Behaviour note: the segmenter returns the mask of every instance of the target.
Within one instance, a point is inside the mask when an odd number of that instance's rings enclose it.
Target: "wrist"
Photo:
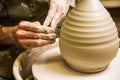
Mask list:
[[[3,27],[1,28],[2,32],[0,34],[3,34],[1,35],[0,36],[1,40],[0,38],[1,43],[0,44],[11,45],[18,44],[17,37],[16,39],[16,34],[15,34],[17,29],[17,25],[16,27]]]

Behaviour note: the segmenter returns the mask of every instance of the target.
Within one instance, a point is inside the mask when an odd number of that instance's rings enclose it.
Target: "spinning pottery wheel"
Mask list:
[[[93,74],[87,74],[78,72],[72,69],[65,63],[60,54],[59,47],[54,47],[56,48],[53,48],[46,53],[44,53],[44,57],[47,57],[45,58],[44,58],[43,62],[39,63],[34,63],[32,67],[32,69],[33,75],[35,80],[119,80],[120,78],[119,73],[120,75],[120,68],[119,70],[120,64],[119,65],[120,57],[120,51],[118,52],[119,54],[117,56],[108,67],[107,69],[102,72]],[[52,57],[49,55],[50,53],[52,56]]]
[[[120,62],[119,64],[120,58],[120,51],[119,49],[118,54],[107,68],[103,71],[99,73],[91,74],[86,74],[79,72],[76,71],[72,69],[67,65],[62,57],[60,52],[59,47],[58,40],[60,39],[57,39],[55,44],[42,48],[42,53],[40,47],[39,49],[37,48],[33,50],[29,53],[25,51],[20,55],[19,56],[16,60],[13,67],[13,72],[16,80],[27,80],[25,79],[32,80],[119,80],[120,78],[119,73],[120,75]]]

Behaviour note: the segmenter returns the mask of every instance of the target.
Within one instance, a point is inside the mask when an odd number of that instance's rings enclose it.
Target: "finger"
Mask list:
[[[20,39],[37,39],[40,38],[36,35],[38,34],[30,31],[20,30],[18,30],[16,33],[17,38]]]
[[[42,32],[45,33],[49,33],[54,32],[56,31],[52,28],[47,27],[43,26],[38,22],[22,22],[19,24],[19,28],[27,31],[30,31],[38,33]]]
[[[55,39],[57,35],[54,33],[47,34],[39,33],[38,35],[37,33],[37,38],[42,39],[48,40],[53,39]]]
[[[38,32],[36,31],[41,30],[39,29],[41,25],[40,22],[38,25],[38,22],[30,22],[26,21],[22,21],[18,24],[19,28],[18,26],[19,29],[23,29],[27,31],[31,31]],[[36,23],[36,24],[35,25],[35,23]]]
[[[45,40],[51,39],[55,39],[56,38],[56,34],[54,33],[45,34],[43,33],[36,33],[28,31],[20,30],[16,32],[16,35],[18,39],[47,39]]]
[[[42,27],[42,31],[40,32],[48,34],[49,33],[54,33],[55,31],[55,29],[54,28],[42,26],[41,29]]]
[[[41,25],[39,21],[36,21],[32,22],[33,24],[37,25]]]
[[[64,16],[63,11],[61,7],[59,7],[58,6],[57,11],[51,23],[51,27],[54,28],[56,28],[58,23],[59,23],[59,21],[64,17],[63,14]]]
[[[49,26],[49,25],[51,22],[53,18],[57,8],[57,6],[54,2],[54,1],[51,0],[50,4],[50,8],[48,12],[48,15],[47,15],[45,20],[43,24],[45,26]]]
[[[24,48],[28,48],[39,47],[49,44],[54,43],[56,41],[54,40],[48,40],[36,39],[37,40],[29,39],[22,39],[24,40],[19,40],[19,42]]]

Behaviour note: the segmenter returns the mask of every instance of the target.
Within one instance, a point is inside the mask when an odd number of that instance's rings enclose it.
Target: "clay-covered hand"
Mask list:
[[[48,12],[48,14],[43,25],[48,26],[55,28],[56,28],[57,25],[62,18],[65,17],[66,13],[67,14],[69,8],[69,4],[70,0],[50,0],[50,8]]]
[[[21,21],[18,26],[18,29],[16,33],[17,38],[19,43],[25,48],[42,47],[40,46],[42,46],[53,43],[54,41],[55,43],[56,36],[55,31],[56,30],[50,27],[47,27],[43,26],[38,22],[37,21],[35,22]]]

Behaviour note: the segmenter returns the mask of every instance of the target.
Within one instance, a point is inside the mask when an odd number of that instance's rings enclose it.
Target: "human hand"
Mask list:
[[[50,27],[56,28],[57,25],[62,18],[65,17],[66,13],[67,14],[69,8],[69,4],[70,0],[50,0],[50,8],[48,12],[48,14],[43,25],[48,26],[50,25]]]
[[[18,26],[18,30],[16,32],[16,36],[17,38],[19,43],[25,48],[42,47],[40,46],[42,46],[53,43],[54,41],[55,43],[56,34],[55,33],[55,29],[48,27],[43,26],[38,22],[37,21],[35,22],[21,21]]]

